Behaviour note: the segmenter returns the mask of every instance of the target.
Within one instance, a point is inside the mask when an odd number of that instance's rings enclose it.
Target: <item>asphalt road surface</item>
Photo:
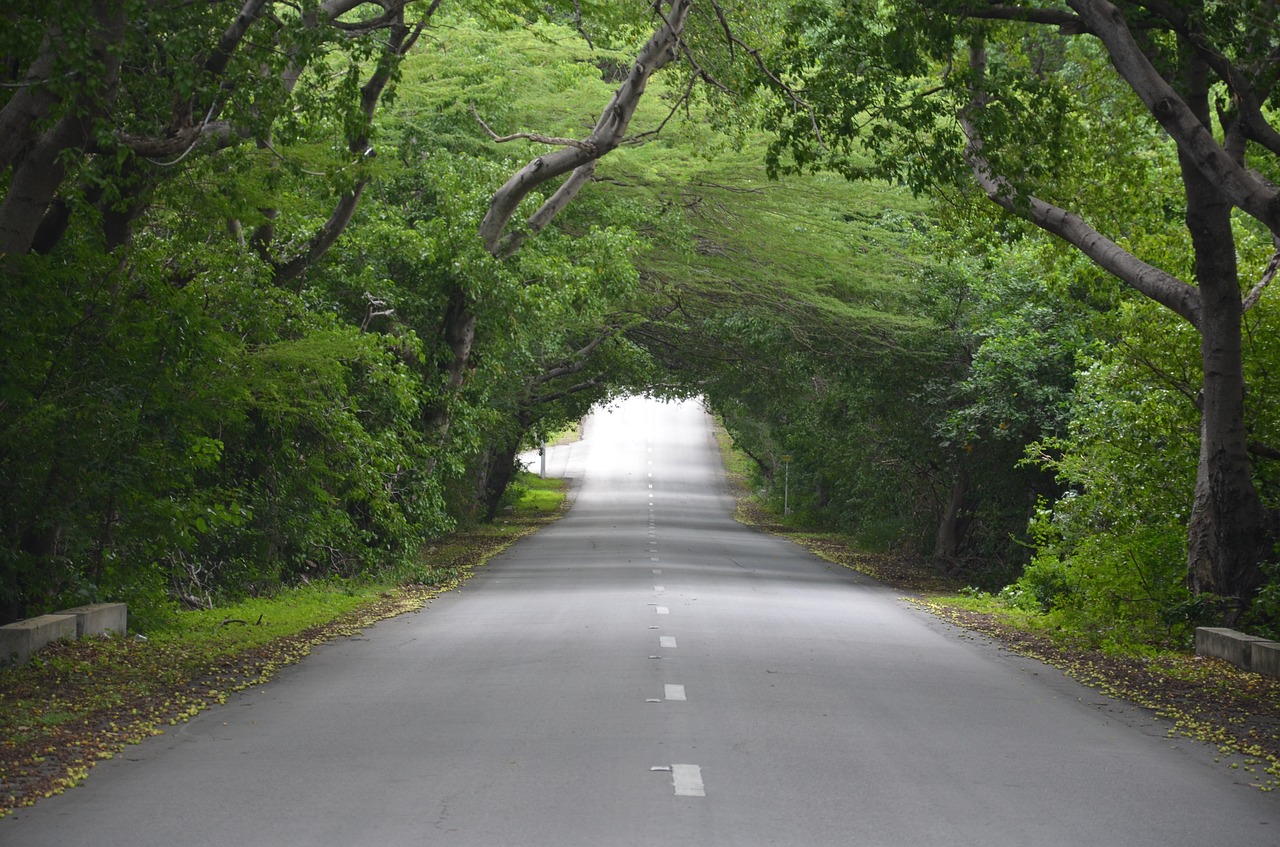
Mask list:
[[[901,602],[895,593],[788,544],[734,524],[707,418],[698,404],[629,400],[591,418],[583,442],[551,451],[548,470],[566,470],[580,482],[572,514],[493,561],[464,587],[427,607],[323,648],[273,681],[96,767],[85,785],[0,821],[0,845],[258,846],[399,845],[610,847],[617,845],[982,845],[1124,845],[1270,847],[1280,844],[1280,799],[1243,784],[1249,775],[1213,762],[1213,749],[1178,738],[1144,712],[1106,699],[1038,663],[1008,654]]]

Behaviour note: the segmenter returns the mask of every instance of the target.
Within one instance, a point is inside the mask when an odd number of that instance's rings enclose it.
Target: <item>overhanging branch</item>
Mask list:
[[[598,387],[603,384],[603,377],[597,376],[561,390],[542,395],[532,396],[528,402],[531,407],[555,401],[568,396]]]
[[[983,139],[972,118],[986,103],[980,86],[985,74],[986,60],[985,48],[979,40],[971,46],[969,58],[975,81],[971,102],[957,117],[968,140],[963,155],[978,185],[996,205],[1073,245],[1102,269],[1149,298],[1170,309],[1198,328],[1200,321],[1200,291],[1169,273],[1138,258],[1092,227],[1079,215],[1030,195],[1021,196],[1007,178],[994,172],[992,165],[983,152]]]
[[[1249,293],[1242,302],[1242,311],[1246,312],[1253,308],[1260,301],[1263,291],[1271,284],[1280,268],[1280,238],[1277,238],[1277,249],[1269,261],[1259,282],[1255,284]]]
[[[1152,64],[1136,41],[1121,10],[1107,0],[1068,0],[1068,5],[1076,11],[1105,46],[1117,71],[1142,101],[1150,113],[1173,139],[1181,151],[1194,162],[1197,169],[1240,209],[1263,224],[1275,235],[1280,235],[1280,189],[1248,170],[1219,145],[1209,128],[1205,126],[1172,86]]]
[[[492,255],[502,258],[513,254],[528,236],[540,231],[572,198],[589,179],[596,161],[616,148],[623,138],[652,74],[668,64],[678,55],[680,41],[693,0],[672,0],[669,12],[661,17],[661,24],[638,54],[630,72],[604,110],[590,135],[578,144],[535,158],[514,174],[492,197],[489,208],[479,228],[482,241]],[[575,174],[529,219],[524,232],[507,232],[508,228],[521,202],[535,189],[567,174]]]
[[[516,140],[527,140],[554,146],[565,146],[574,147],[588,154],[595,154],[595,148],[588,142],[584,142],[574,139],[543,135],[536,133],[525,132],[499,136],[480,116],[473,101],[470,106],[474,118],[495,143],[506,143]]]

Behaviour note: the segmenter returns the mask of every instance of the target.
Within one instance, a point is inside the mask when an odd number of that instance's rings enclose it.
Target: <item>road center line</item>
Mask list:
[[[706,797],[705,788],[701,773],[700,766],[689,764],[672,764],[674,794],[678,796]]]

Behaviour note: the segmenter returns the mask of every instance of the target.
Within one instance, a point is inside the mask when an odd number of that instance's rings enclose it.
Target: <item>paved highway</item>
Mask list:
[[[667,404],[633,398],[591,418],[583,442],[551,452],[549,469],[564,469],[580,481],[572,514],[488,564],[466,586],[427,607],[323,648],[276,679],[96,768],[83,786],[0,822],[0,845],[258,846],[415,845],[613,847],[617,845],[982,845],[1120,845],[1272,847],[1280,843],[1280,800],[1241,784],[1246,776],[1213,762],[1213,749],[1174,738],[1144,712],[1115,702],[901,603],[891,590],[733,522],[707,418],[696,403]]]

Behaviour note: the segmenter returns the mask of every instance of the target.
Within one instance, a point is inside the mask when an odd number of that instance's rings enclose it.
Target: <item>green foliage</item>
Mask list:
[[[949,406],[940,434],[968,451],[958,468],[984,478],[1011,458],[999,450],[1040,440],[1046,461],[1070,494],[1055,509],[1062,536],[1045,536],[1023,587],[1035,602],[1069,606],[1086,627],[1101,628],[1108,616],[1133,627],[1137,638],[1151,636],[1162,617],[1188,617],[1180,581],[1168,574],[1181,553],[1196,587],[1248,600],[1264,550],[1256,495],[1274,508],[1276,490],[1269,443],[1276,416],[1266,388],[1275,358],[1249,324],[1267,322],[1263,315],[1246,318],[1244,428],[1235,410],[1234,307],[1216,306],[1236,296],[1233,256],[1258,269],[1271,254],[1270,232],[1240,211],[1210,239],[1193,239],[1230,193],[1208,202],[1196,188],[1208,171],[1185,137],[1171,130],[1148,90],[1141,99],[1117,67],[1147,60],[1217,136],[1231,138],[1240,116],[1227,102],[1267,50],[1255,39],[1260,3],[1219,4],[1203,15],[1118,3],[1127,20],[1143,19],[1133,56],[1113,40],[1072,36],[1082,30],[1075,5],[1052,24],[1010,6],[976,11],[966,2],[866,2],[862,0],[807,0],[792,5],[790,22],[772,55],[791,89],[803,90],[808,109],[798,109],[780,84],[767,119],[774,136],[767,160],[772,173],[802,173],[826,169],[857,179],[886,179],[948,202],[944,222],[963,247],[991,255],[1030,240],[1027,220],[1057,234],[1082,252],[1075,259],[1041,248],[1044,273],[1023,271],[987,302],[995,306],[977,328],[955,326],[968,361],[930,386],[933,402]],[[1184,317],[1126,302],[1081,260],[1084,254]],[[1062,321],[1051,299],[1033,295],[1038,276],[1061,298],[1066,293],[1115,317]],[[1182,303],[1180,283],[1165,291],[1142,284],[1141,262],[1186,281],[1203,319]],[[1101,256],[1098,239],[1057,225],[1064,213],[1112,241],[1132,265]],[[1202,93],[1187,44],[1221,51]],[[1189,515],[1196,475],[1200,401],[1210,408],[1203,419],[1208,450],[1201,465],[1196,513]],[[1276,167],[1274,153],[1250,147],[1247,165],[1269,172]],[[981,209],[989,197],[1012,213],[997,221]],[[1179,531],[1191,539],[1217,537],[1215,545],[1177,545]],[[1091,337],[1119,346],[1119,357],[1092,347]],[[1073,366],[1085,373],[1070,403]],[[1196,353],[1221,360],[1202,372]],[[1058,493],[1033,484],[1031,491],[1055,500]]]
[[[1097,644],[1131,648],[1136,645],[1153,644],[1182,647],[1190,643],[1194,627],[1204,622],[1196,616],[1184,579],[1185,528],[1173,521],[1165,524],[1128,526],[1119,531],[1100,531],[1097,524],[1073,540],[1071,534],[1087,525],[1086,519],[1077,518],[1073,511],[1090,506],[1078,496],[1059,502],[1052,513],[1045,508],[1031,526],[1039,543],[1039,551],[1017,581],[1004,589],[1000,596],[1012,605],[1047,614],[1052,623],[1073,632],[1083,633]]]
[[[1267,577],[1267,583],[1255,600],[1251,608],[1247,627],[1250,632],[1274,640],[1280,640],[1280,565],[1269,563],[1264,567]]]
[[[791,521],[836,528],[875,548],[934,554],[955,574],[1091,632],[1100,640],[1179,639],[1197,613],[1178,577],[1197,436],[1195,332],[1184,322],[1122,297],[1098,270],[975,204],[956,117],[974,80],[952,58],[981,29],[990,58],[984,85],[1002,93],[979,117],[991,161],[1026,191],[1074,204],[1129,247],[1178,274],[1193,267],[1181,228],[1186,200],[1168,175],[1170,147],[1092,44],[1002,22],[956,22],[957,3],[721,3],[742,43],[729,47],[716,15],[693,16],[687,44],[700,67],[731,90],[697,86],[688,101],[680,73],[654,79],[633,123],[633,141],[610,153],[572,205],[509,260],[493,259],[475,235],[489,198],[520,164],[552,146],[524,139],[496,144],[475,117],[501,135],[583,136],[654,23],[646,3],[445,3],[415,50],[391,69],[395,90],[371,122],[359,105],[361,86],[382,56],[378,41],[307,26],[289,9],[218,78],[196,60],[227,24],[230,7],[138,8],[122,50],[129,63],[113,128],[101,123],[98,154],[68,162],[68,232],[50,252],[7,258],[0,318],[0,605],[7,616],[96,599],[126,599],[147,628],[178,619],[177,609],[269,595],[283,586],[386,574],[425,579],[420,548],[453,527],[473,525],[506,505],[544,510],[554,498],[528,477],[511,484],[515,451],[581,417],[595,402],[626,391],[705,397],[754,464],[760,488],[781,503],[783,456],[789,456]],[[204,109],[213,96],[240,133],[160,167],[129,152],[118,133],[159,134],[178,96]],[[1280,340],[1268,298],[1246,318],[1249,429],[1264,447],[1280,445],[1271,380]],[[280,263],[305,251],[351,191],[361,200],[335,246],[286,280]],[[44,30],[28,4],[0,34],[7,56],[34,57]],[[1264,229],[1239,220],[1238,249],[1247,280],[1259,277],[1272,249]],[[1280,501],[1280,463],[1260,458],[1256,478],[1269,503]],[[753,44],[778,78],[805,87],[799,104],[743,54]],[[76,36],[59,68],[94,62],[94,45]],[[132,238],[107,244],[108,220],[133,214]],[[278,79],[290,52],[305,74],[292,90]],[[1259,626],[1274,625],[1274,591],[1259,597]],[[378,155],[355,156],[349,144],[366,136]],[[930,204],[903,191],[944,193],[946,203]],[[450,335],[473,317],[469,347]],[[85,94],[83,81],[66,78],[67,98]]]
[[[1009,596],[1022,592],[1040,608],[1104,641],[1184,642],[1190,635],[1185,578],[1187,497],[1195,478],[1198,435],[1198,409],[1170,377],[1179,367],[1195,367],[1195,337],[1182,322],[1152,304],[1131,303],[1114,316],[1113,326],[1128,339],[1125,345],[1103,351],[1080,376],[1067,435],[1035,444],[1030,455],[1053,471],[1069,490],[1050,509],[1042,506],[1032,527],[1039,552]]]
[[[1034,524],[1038,552],[1033,564],[1010,590],[1023,593],[1065,624],[1113,640],[1131,639],[1186,644],[1195,625],[1210,622],[1219,611],[1211,597],[1191,598],[1185,580],[1188,495],[1194,483],[1198,456],[1199,418],[1194,387],[1199,384],[1197,338],[1193,328],[1151,303],[1127,302],[1106,320],[1106,332],[1121,341],[1108,348],[1095,348],[1083,367],[1071,406],[1070,424],[1064,437],[1043,440],[1031,448],[1029,458],[1053,471],[1069,490],[1057,503],[1044,504]],[[1247,347],[1251,390],[1246,411],[1250,430],[1271,439],[1276,415],[1270,381],[1275,357],[1268,332],[1259,331],[1273,320],[1271,304],[1264,302],[1248,316]],[[1247,626],[1265,634],[1275,624],[1274,581],[1270,577]],[[1259,461],[1256,473],[1260,489],[1275,502],[1274,462]]]
[[[176,602],[200,606],[276,591],[282,585],[410,568],[422,541],[475,516],[489,476],[528,430],[555,429],[622,385],[648,382],[652,363],[620,330],[646,313],[634,260],[651,214],[641,206],[592,195],[509,261],[496,261],[475,234],[491,193],[510,174],[512,163],[475,123],[470,104],[501,128],[572,132],[584,110],[599,109],[611,90],[600,69],[628,55],[591,49],[563,23],[580,4],[563,4],[548,24],[542,3],[477,4],[438,28],[391,75],[402,84],[395,106],[370,124],[359,100],[373,62],[384,60],[377,39],[340,36],[282,9],[272,46],[256,43],[234,57],[226,78],[257,77],[229,90],[218,115],[264,143],[198,149],[134,185],[128,173],[147,169],[122,148],[117,172],[98,162],[82,164],[104,188],[126,199],[132,186],[146,193],[134,212],[132,238],[108,255],[99,234],[107,217],[92,199],[67,191],[77,215],[54,253],[6,259],[8,295],[0,312],[5,361],[0,390],[0,467],[8,484],[1,500],[0,603],[8,616],[94,599],[128,599],[148,626],[171,619]],[[177,58],[201,53],[227,23],[222,9],[203,8],[139,15],[130,34],[128,88],[144,66],[161,77]],[[363,199],[334,249],[281,286],[280,263],[304,251],[343,198],[358,189]],[[127,131],[146,135],[173,102],[174,90],[150,84],[120,114]],[[590,4],[593,37],[630,46],[645,16],[605,4]],[[463,362],[444,329],[460,308],[476,318],[475,337]],[[220,82],[195,72],[170,80],[196,103]],[[367,135],[382,155],[352,160],[348,143]],[[281,86],[277,74],[291,62],[304,71],[297,87]],[[5,29],[28,54],[38,48],[38,27],[25,40]],[[167,26],[171,35],[161,52],[154,33]]]

